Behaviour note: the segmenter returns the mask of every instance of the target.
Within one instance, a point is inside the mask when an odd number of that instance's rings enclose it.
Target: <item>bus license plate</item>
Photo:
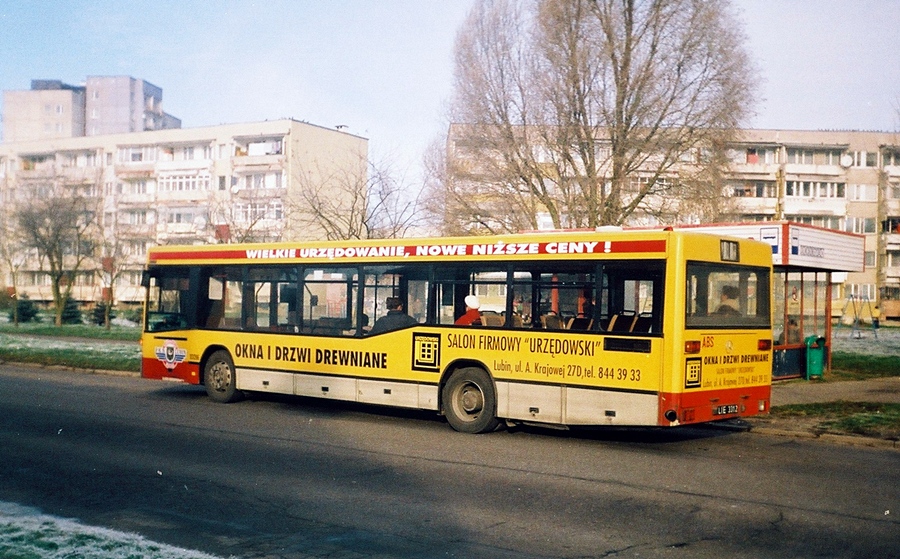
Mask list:
[[[718,406],[714,409],[713,414],[716,415],[721,415],[738,414],[738,404],[731,404],[727,405]]]

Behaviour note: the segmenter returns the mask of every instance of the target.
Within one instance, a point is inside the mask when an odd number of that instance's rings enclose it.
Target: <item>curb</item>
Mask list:
[[[789,437],[807,439],[820,440],[836,444],[895,450],[900,450],[900,441],[888,440],[849,435],[843,435],[827,433],[817,433],[809,431],[803,431],[782,429],[771,427],[761,427],[751,426],[749,430],[752,433],[770,436]]]
[[[65,371],[89,374],[94,374],[110,376],[131,377],[138,378],[141,376],[141,372],[102,369],[90,369],[74,367],[63,365],[49,365],[37,363],[14,361],[10,361],[0,360],[0,365],[5,364],[39,369]]]

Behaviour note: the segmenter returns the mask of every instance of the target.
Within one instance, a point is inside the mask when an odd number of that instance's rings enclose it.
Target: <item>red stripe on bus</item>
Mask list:
[[[645,241],[615,241],[611,242],[610,252],[617,253],[640,252],[665,252],[666,248],[666,240],[647,240]]]
[[[150,256],[150,263],[157,263],[165,261],[208,260],[255,260],[268,262],[309,258],[348,259],[353,257],[344,256],[343,252],[349,249],[355,253],[358,249],[371,247],[310,247],[310,251],[330,251],[330,254],[318,254],[314,257],[305,256],[285,257],[284,253],[307,251],[307,248],[294,248],[285,249],[257,249],[251,250],[243,249],[175,250],[154,250]],[[605,241],[594,241],[593,254],[611,253],[615,254],[638,253],[664,253],[666,249],[666,240]],[[535,248],[530,254],[552,255],[567,254],[558,248],[569,241],[552,241],[533,244]],[[391,250],[403,252],[402,258],[418,258],[427,256],[415,256],[417,247],[443,246],[438,242],[433,244],[401,246],[391,246]],[[465,245],[465,256],[474,256],[474,246],[492,246],[481,243]],[[491,256],[511,256],[521,254],[511,251],[485,254]],[[278,252],[277,256],[268,256],[269,251]],[[547,250],[551,243],[555,247],[553,251]],[[255,250],[264,256],[251,255]],[[570,254],[585,254],[579,251],[574,251]],[[530,243],[514,243],[518,245],[527,245]],[[390,257],[400,258],[401,256],[391,255]]]
[[[150,257],[150,262],[153,263],[163,260],[193,260],[216,259],[242,259],[246,258],[246,250],[205,250],[201,251],[167,251],[163,252],[157,251],[153,252]]]

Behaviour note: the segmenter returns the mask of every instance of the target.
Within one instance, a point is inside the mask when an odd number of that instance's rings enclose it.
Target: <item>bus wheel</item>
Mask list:
[[[212,353],[207,360],[204,369],[204,382],[208,396],[214,401],[222,403],[229,403],[237,401],[241,398],[242,393],[236,389],[236,382],[235,367],[228,351],[219,350]]]
[[[499,422],[495,415],[496,403],[496,397],[491,379],[484,370],[474,367],[467,367],[454,372],[444,387],[442,394],[442,407],[449,423],[455,430],[466,433],[483,433],[495,430],[498,426]]]

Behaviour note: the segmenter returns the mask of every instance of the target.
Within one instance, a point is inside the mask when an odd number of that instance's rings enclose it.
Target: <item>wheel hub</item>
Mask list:
[[[463,410],[470,415],[478,413],[483,409],[484,403],[484,398],[482,393],[477,386],[468,386],[463,389],[460,400]]]

